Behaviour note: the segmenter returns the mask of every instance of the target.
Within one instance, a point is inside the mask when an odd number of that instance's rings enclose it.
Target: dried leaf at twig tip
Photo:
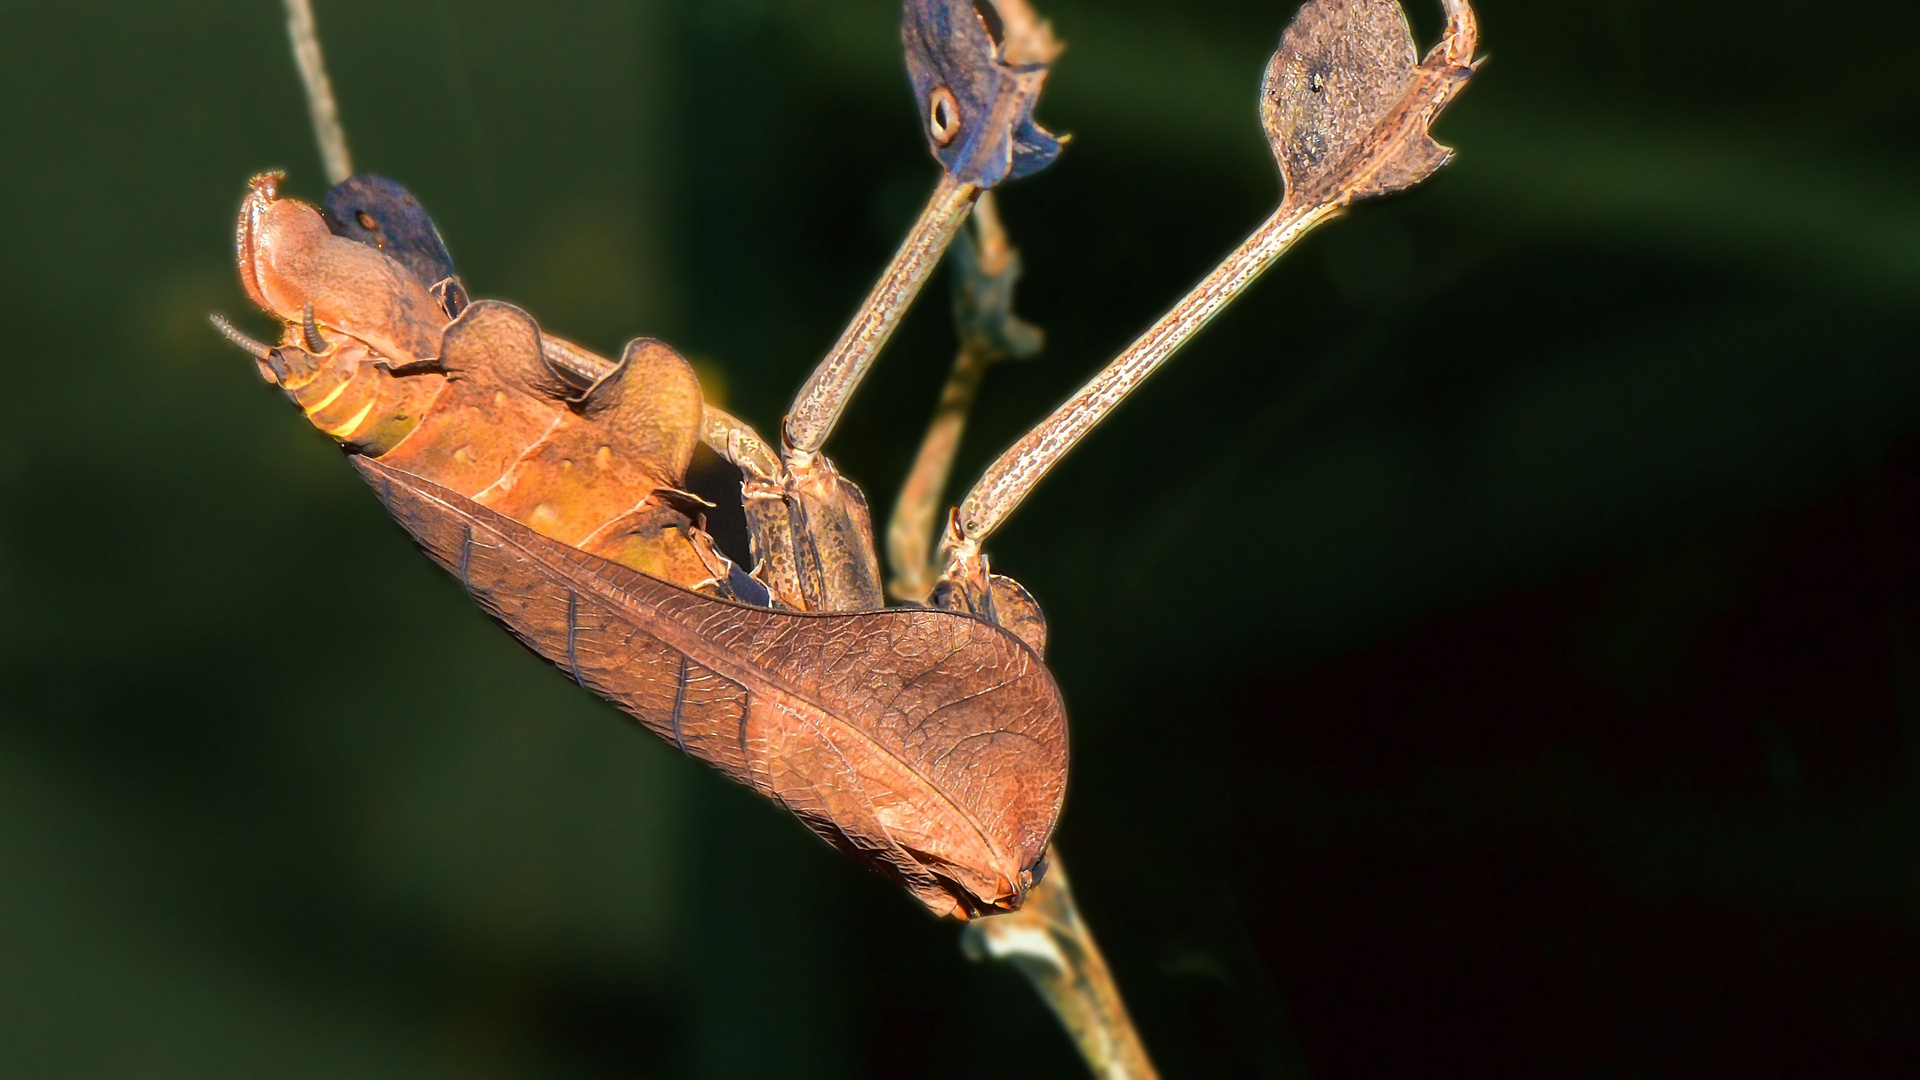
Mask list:
[[[1427,127],[1472,74],[1473,18],[1466,4],[1450,0],[1448,37],[1421,62],[1403,9],[1393,0],[1309,0],[1295,16],[1267,70],[1262,93],[1262,121],[1286,182],[1290,206],[1344,205],[1358,199],[1394,192],[1417,184],[1447,162],[1452,152],[1432,139]]]
[[[1052,59],[1061,51],[1048,22],[1039,18],[1025,0],[904,0],[902,34],[910,77],[920,110],[923,130],[936,157],[953,177],[984,188],[1037,172],[1055,160],[1063,144],[1034,121],[1032,114]]]

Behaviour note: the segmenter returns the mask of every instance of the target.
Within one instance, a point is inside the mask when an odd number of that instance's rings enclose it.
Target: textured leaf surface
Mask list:
[[[1296,14],[1267,70],[1262,90],[1262,120],[1287,185],[1287,200],[1291,205],[1342,204],[1416,185],[1447,162],[1451,152],[1430,137],[1427,128],[1472,73],[1473,24],[1464,4],[1449,4],[1449,36],[1421,62],[1402,7],[1394,0],[1311,0]]]
[[[937,913],[966,916],[1020,904],[1043,858],[1064,794],[1067,753],[1064,712],[1057,688],[1040,659],[1014,636],[977,619],[923,608],[845,615],[807,615],[747,607],[698,595],[556,542],[438,485],[358,457],[355,463],[402,525],[436,561],[463,582],[478,602],[534,651],[683,750],[784,805],[818,834],[898,880]]]

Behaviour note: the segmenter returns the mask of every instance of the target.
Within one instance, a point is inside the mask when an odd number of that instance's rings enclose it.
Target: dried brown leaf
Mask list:
[[[699,595],[558,543],[441,486],[358,457],[354,462],[421,548],[464,583],[480,604],[534,651],[674,744],[788,808],[819,835],[899,881],[937,913],[963,917],[1018,906],[1033,883],[1061,807],[1067,759],[1064,710],[1057,688],[1038,656],[1011,634],[981,620],[929,609],[902,609],[854,615],[811,615],[743,606]]]
[[[1452,152],[1430,138],[1428,126],[1473,73],[1474,19],[1463,1],[1449,0],[1448,37],[1421,62],[1403,10],[1395,0],[1309,0],[1291,23],[1267,70],[1262,91],[1262,121],[1286,182],[1288,206],[1338,205],[1407,188],[1424,180],[1448,160]]]

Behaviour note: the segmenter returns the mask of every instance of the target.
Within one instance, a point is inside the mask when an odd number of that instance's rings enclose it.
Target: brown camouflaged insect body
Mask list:
[[[255,179],[242,208],[238,247],[241,275],[251,297],[286,325],[285,343],[260,360],[263,371],[345,448],[413,538],[531,649],[677,746],[786,807],[817,834],[895,878],[935,913],[963,918],[1019,906],[1036,882],[1064,796],[1067,758],[1064,707],[1040,656],[1012,633],[979,619],[931,609],[810,615],[728,602],[741,576],[699,527],[696,503],[681,489],[704,422],[701,390],[687,361],[661,342],[641,339],[583,393],[545,358],[540,329],[524,310],[483,300],[452,316],[432,290],[376,247],[332,234],[316,209],[279,195],[277,176]]]
[[[637,341],[614,371],[581,394],[557,374],[542,356],[539,328],[525,311],[500,303],[474,303],[455,319],[403,265],[371,246],[331,234],[317,209],[279,195],[276,176],[253,180],[241,214],[238,250],[242,280],[257,303],[287,323],[287,341],[264,366],[321,429],[351,450],[432,481],[524,523],[547,536],[687,587],[723,594],[731,566],[694,522],[695,501],[681,490],[698,436],[702,405],[698,382],[686,360],[659,342]],[[306,340],[309,309],[318,340]]]

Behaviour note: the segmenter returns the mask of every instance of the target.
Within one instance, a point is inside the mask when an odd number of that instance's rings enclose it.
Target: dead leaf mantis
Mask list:
[[[969,949],[1016,963],[1055,1010],[1098,1076],[1150,1077],[1154,1070],[1050,850],[1066,780],[1065,708],[1042,662],[1046,629],[1037,604],[1016,582],[992,573],[982,546],[1052,468],[1132,391],[1305,234],[1360,199],[1413,187],[1449,158],[1427,128],[1472,74],[1478,29],[1466,0],[1445,0],[1446,36],[1422,60],[1396,0],[1309,0],[1288,29],[1261,85],[1261,117],[1286,186],[1281,206],[1205,280],[1054,413],[1002,455],[947,518],[936,553],[937,509],[982,371],[998,358],[1035,352],[1039,335],[1011,313],[1018,262],[993,209],[991,188],[1045,168],[1062,148],[1031,116],[1058,43],[1025,0],[905,0],[902,30],[909,74],[940,180],[891,265],[795,398],[775,443],[704,401],[690,367],[666,344],[641,338],[615,363],[551,335],[517,307],[469,299],[432,221],[401,187],[353,172],[307,0],[286,0],[294,47],[333,191],[322,210],[282,197],[276,173],[256,178],[243,205],[237,251],[247,293],[286,328],[278,347],[218,324],[322,429],[342,443],[400,523],[498,619],[539,654],[680,747],[785,806],[822,837],[896,879],[933,911],[970,920]],[[948,387],[888,530],[893,594],[910,606],[886,610],[867,502],[822,452],[838,420],[903,316],[971,216],[975,229],[956,257],[962,345]],[[739,467],[755,565],[746,571],[718,553],[683,482],[697,442]]]

